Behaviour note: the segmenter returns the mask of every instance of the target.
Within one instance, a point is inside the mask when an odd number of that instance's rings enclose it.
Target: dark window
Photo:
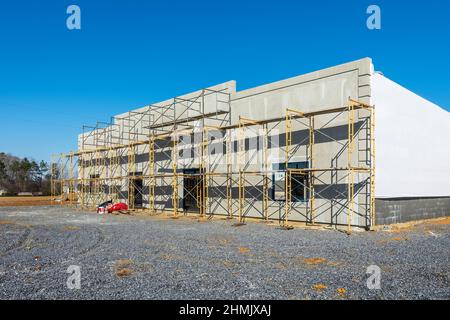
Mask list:
[[[100,176],[99,174],[92,174],[94,175],[90,175],[90,177],[88,189],[88,193],[94,193],[99,185],[98,178],[99,180]]]
[[[292,201],[297,202],[302,202],[306,200],[307,196],[307,181],[308,183],[307,175],[301,174],[291,174],[291,181],[292,191],[291,189],[292,197]]]
[[[292,173],[290,174],[291,181],[291,197],[293,202],[302,202],[307,201],[308,197],[308,174]],[[285,180],[286,176],[285,167],[285,163],[273,164],[273,169],[279,171],[273,175],[272,200],[277,201],[285,201]],[[288,164],[288,167],[294,169],[301,169],[308,168],[308,162],[307,161],[303,162],[292,162]]]

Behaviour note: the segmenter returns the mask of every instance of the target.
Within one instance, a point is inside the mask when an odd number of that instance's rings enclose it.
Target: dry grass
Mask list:
[[[406,241],[410,240],[406,237],[402,236],[397,236],[395,237],[383,239],[378,241],[379,244],[385,244],[391,242],[395,242]]]
[[[65,231],[75,231],[80,230],[80,227],[76,226],[72,226],[68,225],[69,226],[64,226],[62,229]]]
[[[170,254],[162,254],[161,257],[161,259],[166,260],[174,260],[175,258],[175,256]]]
[[[313,285],[312,288],[317,291],[319,291],[319,292],[324,290],[328,288],[326,285],[322,284],[315,284],[317,285]]]
[[[447,218],[438,219],[434,220],[424,221],[424,224],[427,225],[450,225],[450,217],[445,217]]]
[[[339,261],[330,261],[324,258],[320,257],[307,258],[301,257],[297,257],[294,259],[294,263],[300,264],[303,268],[314,269],[314,268],[325,267],[338,267],[342,265],[343,263]]]
[[[413,230],[415,226],[416,225],[411,224],[410,225],[400,226],[393,226],[392,229],[387,232],[391,233],[398,233],[409,232]]]
[[[327,264],[330,266],[336,267],[341,265],[343,263],[341,262],[333,262],[329,261]]]
[[[327,262],[327,259],[321,257],[318,257],[314,258],[305,258],[301,261],[304,263],[308,265],[318,265],[323,264]]]
[[[280,262],[278,262],[273,266],[277,269],[283,270],[287,269],[287,267],[284,263]]]
[[[212,246],[225,246],[229,245],[233,242],[234,238],[232,237],[222,237],[214,236],[216,237],[211,237],[207,239],[207,242]]]
[[[225,260],[222,262],[225,267],[230,268],[234,266],[235,265],[232,261],[226,260]]]
[[[394,237],[387,240],[394,241],[405,241],[409,239],[405,237]]]
[[[219,244],[219,245],[224,246],[231,244],[233,240],[231,238],[227,239],[229,238],[221,238],[217,240]]]
[[[133,271],[131,269],[127,268],[124,268],[116,271],[116,276],[121,277],[126,277],[132,275]]]
[[[346,296],[347,292],[345,288],[338,288],[337,291],[338,296],[342,298]]]
[[[0,207],[3,206],[40,206],[49,205],[53,204],[51,200],[52,200],[52,197],[48,196],[29,196],[23,197],[17,196],[15,197],[0,197]]]
[[[435,226],[446,226],[450,225],[450,217],[446,217],[444,218],[440,218],[424,220],[414,221],[396,224],[392,225],[390,230],[386,232],[393,233],[400,233],[413,231],[417,230],[422,226],[429,228]]]
[[[245,247],[238,247],[239,254],[240,253],[244,254],[250,252],[250,249]]]
[[[320,266],[324,266],[337,267],[343,264],[343,263],[339,261],[333,262],[335,261],[330,261],[325,258],[321,257],[316,257],[308,258],[299,257],[295,258],[294,262],[308,268],[315,268]]]
[[[276,258],[280,257],[279,256],[279,254],[275,251],[271,250],[273,251],[269,251],[268,255],[271,257]]]
[[[8,220],[0,220],[0,225],[9,225],[16,224],[12,221]]]
[[[116,276],[121,277],[125,277],[129,276],[133,274],[133,270],[131,268],[132,263],[133,265],[133,261],[128,259],[121,259],[115,262],[115,272]]]

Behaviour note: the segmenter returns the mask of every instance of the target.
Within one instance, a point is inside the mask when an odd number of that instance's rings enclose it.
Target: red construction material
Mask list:
[[[115,211],[123,211],[128,210],[128,208],[127,204],[123,203],[117,203],[108,208],[108,213],[111,213]]]

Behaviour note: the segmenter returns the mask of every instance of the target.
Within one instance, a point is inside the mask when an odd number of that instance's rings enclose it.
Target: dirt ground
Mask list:
[[[52,200],[51,202],[52,197],[50,196],[15,196],[11,197],[0,197],[0,207],[11,206],[37,206],[52,205]]]

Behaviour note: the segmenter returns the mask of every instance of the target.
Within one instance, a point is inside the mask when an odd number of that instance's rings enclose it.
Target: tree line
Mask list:
[[[0,151],[0,191],[2,190],[6,191],[9,195],[15,195],[20,192],[41,192],[45,195],[49,195],[51,191],[50,186],[51,177],[49,165],[46,161],[40,161],[39,163],[32,159],[24,158],[20,158]]]

